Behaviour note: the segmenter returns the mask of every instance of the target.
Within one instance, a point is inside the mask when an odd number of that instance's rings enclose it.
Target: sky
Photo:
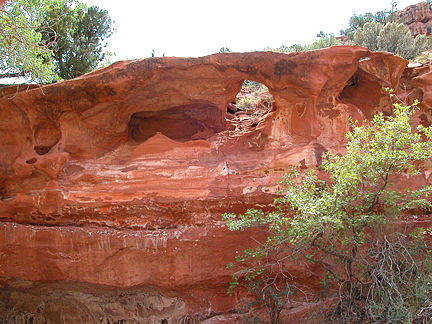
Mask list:
[[[156,56],[199,57],[219,52],[221,47],[227,47],[234,52],[246,52],[256,50],[262,50],[266,47],[276,48],[282,45],[289,46],[295,44],[306,45],[316,40],[316,34],[322,31],[328,34],[340,35],[339,31],[348,27],[349,19],[352,15],[391,9],[391,0],[332,0],[323,1],[311,0],[240,0],[218,0],[212,1],[196,0],[81,0],[91,6],[97,6],[108,11],[115,23],[113,27],[117,30],[107,41],[107,50],[117,55],[110,60],[114,62],[120,60],[150,57],[153,49]],[[410,5],[422,2],[414,0],[398,0],[396,9],[401,10]]]

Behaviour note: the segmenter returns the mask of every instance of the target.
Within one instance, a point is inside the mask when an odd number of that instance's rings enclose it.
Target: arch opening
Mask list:
[[[250,126],[256,127],[259,122],[259,119],[269,112],[277,110],[274,98],[265,85],[256,81],[244,80],[241,90],[236,96],[236,100],[228,105],[227,110],[227,119],[229,119],[241,122],[250,122]]]

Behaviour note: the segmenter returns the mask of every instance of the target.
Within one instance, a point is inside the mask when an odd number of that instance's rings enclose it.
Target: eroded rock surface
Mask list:
[[[421,34],[427,34],[428,36],[431,34],[432,26],[432,11],[430,5],[426,2],[420,2],[420,3],[406,7],[406,8],[398,12],[397,13],[397,17],[403,22],[407,25],[411,32],[415,36]]]
[[[306,168],[318,167],[325,152],[343,153],[350,117],[361,122],[379,111],[390,112],[392,100],[384,88],[394,88],[399,97],[410,103],[416,98],[422,103],[416,120],[428,126],[431,120],[431,83],[429,68],[406,68],[408,61],[388,53],[373,53],[359,46],[339,46],[323,50],[288,54],[265,52],[217,54],[200,58],[156,58],[119,62],[76,79],[36,88],[7,88],[0,91],[0,148],[0,280],[5,298],[0,307],[3,318],[41,318],[55,324],[63,313],[66,324],[75,312],[77,322],[157,323],[165,319],[170,323],[176,318],[193,313],[210,315],[232,309],[238,301],[238,296],[228,297],[226,292],[231,273],[226,267],[236,253],[264,237],[261,231],[229,232],[220,220],[223,212],[242,212],[251,207],[270,209],[278,187],[277,182],[289,166],[300,164]],[[245,79],[262,82],[275,100],[264,114],[247,120],[234,115],[232,105]],[[319,283],[312,271],[293,265],[292,271],[310,289],[317,289]],[[68,297],[71,305],[88,304],[87,310],[75,311],[68,309]],[[59,296],[66,298],[55,307],[48,301]],[[112,311],[100,308],[99,303],[111,303]],[[152,298],[159,299],[158,306],[150,306]],[[133,297],[134,302],[124,302],[125,295]],[[123,307],[125,303],[136,306],[128,310]],[[418,183],[428,183],[424,174]],[[35,297],[40,303],[25,302]]]

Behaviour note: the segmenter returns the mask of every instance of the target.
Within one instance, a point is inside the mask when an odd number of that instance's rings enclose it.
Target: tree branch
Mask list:
[[[20,72],[18,73],[6,73],[0,74],[0,78],[9,78],[24,77],[25,75],[25,73],[24,72]]]

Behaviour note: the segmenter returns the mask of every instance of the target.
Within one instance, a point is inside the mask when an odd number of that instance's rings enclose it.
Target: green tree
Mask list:
[[[266,241],[237,255],[235,264],[228,267],[237,269],[233,277],[230,292],[244,279],[254,287],[260,287],[261,296],[268,296],[269,291],[285,292],[285,299],[301,288],[287,269],[290,263],[302,264],[309,262],[318,265],[325,271],[325,275],[318,275],[325,293],[325,287],[337,286],[340,293],[338,306],[335,311],[345,324],[351,317],[361,322],[367,319],[384,323],[402,323],[412,319],[427,299],[431,297],[428,286],[431,271],[424,262],[431,250],[422,238],[423,229],[409,234],[397,225],[402,211],[417,208],[429,209],[432,205],[426,198],[431,191],[432,187],[422,187],[415,190],[393,188],[394,181],[402,177],[409,178],[419,175],[422,161],[426,161],[432,157],[432,129],[419,126],[414,133],[409,119],[416,109],[395,104],[391,117],[380,113],[362,126],[353,126],[353,131],[347,134],[346,154],[342,156],[328,154],[319,170],[306,171],[293,167],[282,180],[283,189],[276,201],[277,211],[266,213],[252,208],[243,215],[227,214],[223,215],[229,229],[236,230],[258,226],[269,231]],[[281,294],[274,296],[274,302],[281,310]],[[272,315],[272,323],[277,323],[277,315]]]
[[[427,42],[426,35],[418,35],[414,38],[408,28],[403,23],[391,22],[384,24],[386,25],[374,22],[364,24],[363,28],[357,29],[354,35],[354,42],[359,45],[367,47],[372,51],[387,51],[401,56],[407,59],[413,59],[423,51],[426,49]]]
[[[54,66],[51,61],[52,52],[47,44],[41,44],[41,30],[38,28],[42,23],[46,29],[50,29],[50,25],[44,20],[44,12],[48,6],[48,1],[42,0],[16,0],[7,2],[0,8],[0,77],[17,77],[21,76],[26,78],[30,81],[46,82],[50,82],[58,78],[54,70]]]
[[[372,13],[368,12],[369,13],[358,15],[354,13],[354,15],[350,18],[349,23],[349,29],[343,33],[346,35],[349,32],[355,32],[356,29],[360,27],[360,28],[364,26],[364,24],[369,22],[373,22],[375,21],[374,16]]]
[[[377,22],[375,23],[385,24],[392,21],[395,21],[395,14],[397,5],[395,1],[391,1],[392,8],[389,12],[388,10],[379,11],[374,14],[370,12],[363,14],[358,15],[354,13],[352,17],[349,20],[349,28],[340,31],[341,35],[346,36],[348,40],[353,40],[355,31],[359,28],[363,28],[366,23]]]
[[[364,26],[359,28],[354,35],[354,43],[366,47],[371,51],[379,51],[378,39],[383,29],[384,25],[380,23],[374,22],[367,22]]]
[[[40,32],[42,33],[42,40],[47,46],[49,43],[53,51],[53,57],[57,74],[64,79],[70,79],[92,71],[104,60],[106,55],[103,50],[106,45],[103,41],[112,34],[113,30],[111,26],[113,23],[107,11],[94,6],[88,8],[85,4],[75,0],[53,0],[51,5],[45,13],[45,24],[41,24]]]

